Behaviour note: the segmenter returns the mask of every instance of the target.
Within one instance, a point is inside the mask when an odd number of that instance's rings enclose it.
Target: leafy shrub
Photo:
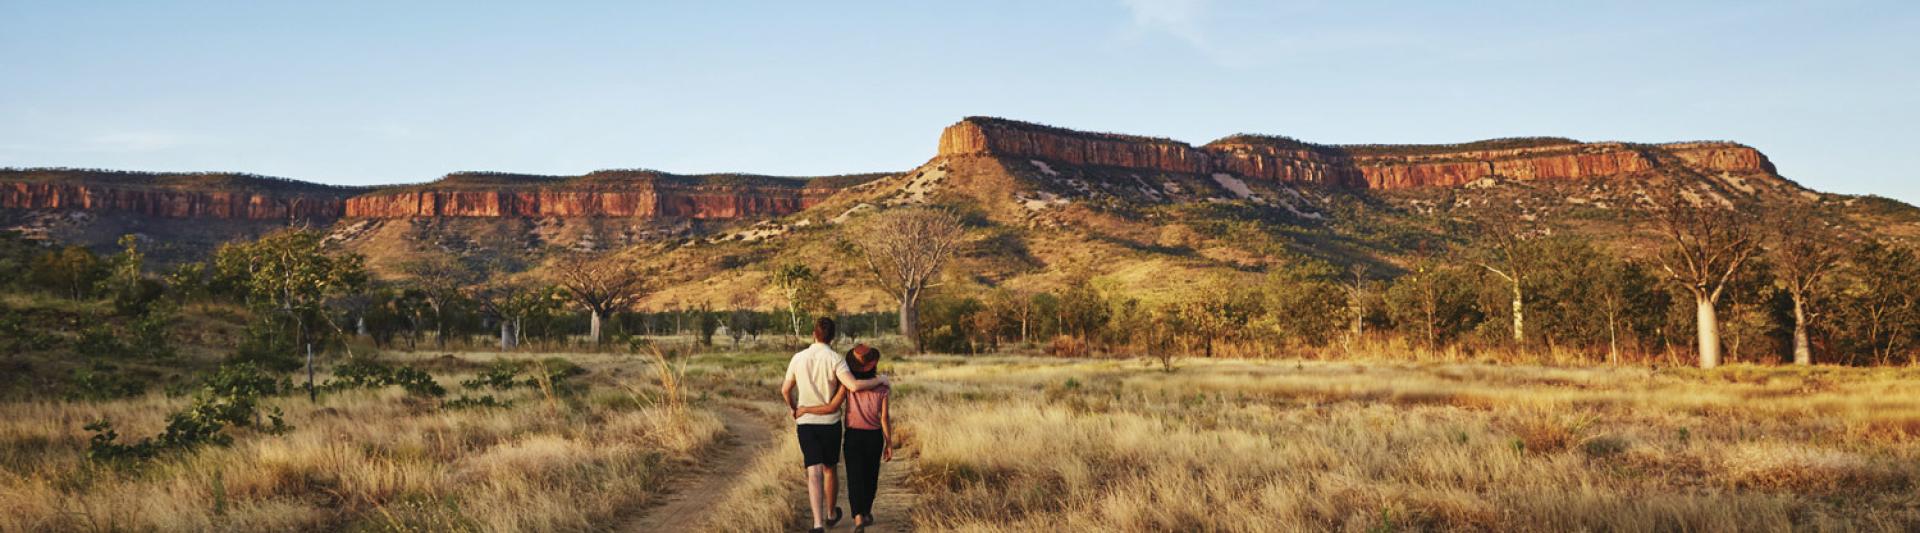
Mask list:
[[[522,365],[513,361],[497,360],[490,365],[488,369],[473,378],[461,381],[461,386],[471,390],[485,388],[503,391],[512,389],[523,384],[517,377]]]
[[[0,305],[0,352],[10,355],[27,351],[36,351],[49,349],[58,344],[59,338],[30,323],[26,315]]]
[[[152,309],[130,325],[131,341],[128,346],[130,355],[147,359],[167,359],[175,356],[170,337],[170,328],[176,317],[171,314],[156,309]]]
[[[224,430],[229,427],[259,427],[267,434],[282,434],[293,429],[284,422],[282,413],[277,407],[266,409],[267,423],[259,423],[261,412],[259,402],[264,397],[278,394],[290,389],[290,382],[284,379],[277,380],[250,364],[225,365],[208,378],[190,406],[169,415],[166,427],[159,435],[128,444],[119,443],[119,434],[109,419],[103,419],[87,424],[84,428],[95,433],[90,439],[88,458],[102,461],[147,460],[169,451],[189,451],[205,445],[229,445],[233,437]]]
[[[137,396],[145,391],[145,380],[124,374],[115,365],[96,362],[85,367],[76,368],[67,381],[66,395],[69,400],[108,400]]]
[[[461,382],[462,387],[472,390],[487,388],[503,391],[521,387],[540,388],[542,379],[559,392],[576,392],[576,388],[568,379],[589,373],[586,369],[571,361],[563,358],[554,357],[532,362],[503,360],[494,362],[488,369],[475,377]]]
[[[290,372],[303,366],[303,351],[289,331],[294,328],[283,325],[288,320],[268,318],[251,322],[231,359],[235,362],[250,363],[266,369],[278,372]]]
[[[165,292],[165,287],[157,281],[149,279],[140,279],[134,282],[116,287],[111,293],[111,300],[116,312],[124,316],[134,316],[148,314],[154,303],[161,299]]]
[[[429,373],[413,367],[401,367],[397,368],[373,360],[355,359],[343,364],[335,370],[335,375],[322,385],[321,389],[334,391],[358,388],[377,388],[389,386],[400,386],[412,395],[439,397],[446,395],[446,390],[433,379]]]
[[[131,348],[120,340],[120,335],[109,326],[102,323],[82,330],[79,339],[76,343],[75,348],[81,356],[102,358],[119,359],[126,358],[131,355]]]
[[[203,392],[221,396],[245,396],[252,397],[285,395],[293,390],[291,379],[282,377],[277,379],[257,366],[249,363],[225,364],[202,382]]]

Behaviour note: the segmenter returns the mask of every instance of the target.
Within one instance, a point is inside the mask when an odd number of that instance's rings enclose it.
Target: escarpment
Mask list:
[[[949,127],[940,138],[941,156],[984,156],[1037,159],[1073,164],[1184,173],[1227,173],[1249,178],[1294,184],[1320,184],[1377,190],[1459,185],[1487,177],[1521,180],[1566,180],[1617,177],[1653,171],[1670,161],[1702,173],[1773,173],[1773,167],[1758,150],[1734,143],[1704,142],[1663,144],[1587,143],[1557,138],[1505,139],[1453,145],[1316,145],[1282,137],[1237,135],[1196,147],[1167,139],[1081,132],[1002,119],[973,117]]]
[[[326,221],[342,218],[474,217],[573,217],[735,219],[778,216],[801,211],[826,199],[840,189],[877,178],[880,174],[808,178],[783,178],[747,175],[682,176],[650,171],[602,171],[576,177],[553,177],[479,173],[455,174],[438,181],[414,186],[375,188],[334,187],[267,177],[219,174],[173,174],[53,169],[0,170],[0,208],[20,210],[61,210],[119,212],[159,218],[241,220],[283,222],[299,220]]]
[[[468,183],[458,174],[434,183],[371,193],[346,200],[345,216],[353,218],[458,217],[584,217],[733,219],[781,216],[814,206],[845,186],[879,177],[870,175],[809,179],[738,175],[683,176],[647,171],[602,171],[578,177],[504,183]]]
[[[547,176],[495,173],[454,173],[429,183],[384,187],[339,187],[245,174],[124,172],[68,169],[0,169],[0,209],[110,211],[170,219],[225,219],[276,222],[437,217],[561,218],[580,217],[713,220],[762,219],[792,214],[819,205],[848,188],[880,179],[882,174],[797,178],[736,174],[681,175],[647,170],[606,170],[578,176]],[[1709,177],[1722,174],[1775,176],[1772,164],[1754,148],[1726,142],[1643,144],[1614,142],[1586,143],[1564,138],[1516,138],[1447,145],[1321,145],[1278,136],[1235,135],[1198,146],[1163,138],[1085,132],[997,118],[968,117],[942,131],[936,158],[979,157],[1040,161],[1096,169],[1121,169],[1194,175],[1229,174],[1245,180],[1384,191],[1467,184],[1488,177],[1516,180],[1612,179],[1675,169]]]
[[[0,170],[0,208],[28,210],[70,210],[123,212],[158,218],[247,220],[255,221],[328,220],[340,217],[345,201],[356,189],[318,185],[277,178],[235,174],[185,174],[141,173],[63,169],[57,170]]]

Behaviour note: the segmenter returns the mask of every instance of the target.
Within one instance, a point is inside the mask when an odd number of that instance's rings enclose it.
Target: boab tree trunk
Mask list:
[[[914,207],[888,210],[871,216],[853,233],[850,243],[862,258],[873,283],[884,292],[896,297],[900,306],[901,333],[913,342],[916,351],[925,350],[918,326],[917,305],[925,290],[936,285],[935,280],[946,262],[954,255],[964,231],[959,217],[947,211],[933,208]]]

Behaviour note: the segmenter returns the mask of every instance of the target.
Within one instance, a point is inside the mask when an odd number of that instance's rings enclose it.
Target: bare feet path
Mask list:
[[[754,464],[756,458],[771,451],[775,443],[771,423],[750,412],[731,406],[723,406],[714,410],[721,418],[727,434],[717,450],[702,457],[696,466],[670,480],[665,494],[637,517],[613,530],[637,532],[672,531],[691,531],[701,526],[702,518],[708,515],[709,509],[734,483],[743,478],[746,470]]]

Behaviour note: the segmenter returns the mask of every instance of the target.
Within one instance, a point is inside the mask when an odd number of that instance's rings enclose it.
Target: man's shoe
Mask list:
[[[834,527],[843,517],[841,509],[838,506],[834,507],[830,516],[825,522],[828,527]]]

